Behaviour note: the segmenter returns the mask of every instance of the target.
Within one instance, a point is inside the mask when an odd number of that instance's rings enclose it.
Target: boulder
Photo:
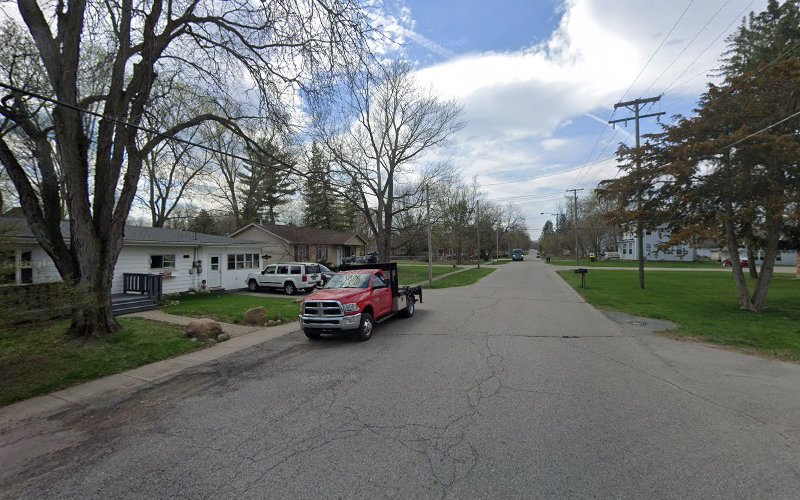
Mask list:
[[[230,335],[227,333],[223,333],[219,335],[218,335],[216,340],[219,342],[222,342],[230,339]]]
[[[216,336],[222,333],[222,329],[218,321],[206,318],[194,320],[186,326],[185,331],[188,337],[204,340],[216,338]]]
[[[266,323],[268,318],[267,310],[262,306],[250,309],[245,312],[244,319],[245,324],[262,326]]]

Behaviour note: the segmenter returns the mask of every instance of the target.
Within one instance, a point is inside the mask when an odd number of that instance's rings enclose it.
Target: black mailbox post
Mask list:
[[[587,276],[589,270],[585,268],[579,268],[573,271],[577,274],[581,274],[581,288],[586,288],[586,274]]]

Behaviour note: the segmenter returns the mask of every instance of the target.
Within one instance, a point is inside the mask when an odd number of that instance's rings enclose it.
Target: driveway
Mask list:
[[[617,323],[590,307],[543,263],[527,261],[503,265],[477,286],[427,291],[414,319],[394,319],[380,326],[369,343],[337,338],[311,342],[297,332],[192,370],[156,387],[5,431],[0,444],[0,492],[1,496],[108,498],[173,497],[532,497],[791,498],[800,490],[800,367],[691,343],[674,341]]]

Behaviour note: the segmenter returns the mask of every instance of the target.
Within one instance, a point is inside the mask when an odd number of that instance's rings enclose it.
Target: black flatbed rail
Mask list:
[[[395,297],[402,295],[409,297],[417,296],[420,303],[422,303],[422,287],[419,285],[399,287],[398,282],[398,268],[396,263],[373,263],[371,264],[342,264],[339,268],[340,271],[360,270],[381,270],[388,274],[391,282],[392,296]]]

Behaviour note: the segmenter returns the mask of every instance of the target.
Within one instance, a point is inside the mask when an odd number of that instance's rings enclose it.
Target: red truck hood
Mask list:
[[[342,303],[355,303],[368,297],[370,293],[370,289],[344,288],[339,289],[320,289],[305,297],[304,301],[315,300],[336,300]]]

